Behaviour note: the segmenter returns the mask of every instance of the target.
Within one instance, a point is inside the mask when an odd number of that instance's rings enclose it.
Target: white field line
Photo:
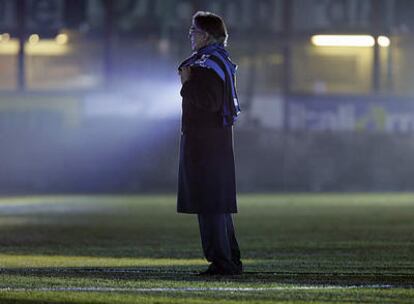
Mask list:
[[[51,291],[70,292],[137,292],[135,293],[144,292],[204,292],[208,291],[217,292],[264,292],[269,291],[292,290],[332,290],[337,289],[341,290],[346,289],[389,289],[394,287],[391,285],[366,285],[340,286],[328,285],[326,286],[285,286],[256,288],[252,287],[213,287],[209,288],[201,287],[188,287],[166,288],[128,288],[106,287],[48,287],[28,288],[6,287],[0,288],[0,292],[47,292]]]

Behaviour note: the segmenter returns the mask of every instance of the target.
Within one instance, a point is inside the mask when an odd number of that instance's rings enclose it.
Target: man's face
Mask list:
[[[203,47],[207,44],[208,38],[208,33],[196,27],[197,26],[193,23],[189,31],[189,37],[191,42],[191,46],[193,51],[196,51]]]

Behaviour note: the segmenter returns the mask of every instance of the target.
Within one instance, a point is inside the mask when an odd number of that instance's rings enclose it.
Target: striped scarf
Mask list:
[[[223,94],[224,98],[223,110],[222,113],[224,126],[230,126],[234,124],[240,112],[240,108],[237,96],[235,74],[237,67],[230,59],[228,53],[222,44],[215,43],[204,47],[194,53],[188,58],[183,61],[179,66],[179,70],[183,67],[199,67],[212,69],[220,78],[224,83],[224,90]]]

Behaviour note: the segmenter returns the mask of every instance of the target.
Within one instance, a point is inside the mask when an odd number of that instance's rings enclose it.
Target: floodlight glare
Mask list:
[[[31,44],[35,44],[39,42],[40,38],[39,35],[35,34],[31,34],[33,35],[30,35],[29,39],[29,43]]]
[[[388,37],[384,36],[379,36],[377,39],[377,43],[382,47],[388,47],[390,44],[390,39]]]
[[[315,35],[311,37],[311,42],[316,46],[332,46],[353,47],[371,47],[375,45],[375,40],[372,36],[368,35]]]
[[[69,39],[67,34],[63,33],[61,33],[57,35],[55,39],[56,43],[60,45],[64,45],[67,44]]]
[[[9,41],[10,39],[10,34],[8,33],[4,33],[0,35],[0,42],[4,42],[5,43]]]

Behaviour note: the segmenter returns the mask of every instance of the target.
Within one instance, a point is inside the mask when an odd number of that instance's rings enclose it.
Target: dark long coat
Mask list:
[[[178,188],[177,211],[183,213],[237,213],[235,173],[233,146],[233,127],[223,127],[222,109],[224,96],[223,82],[212,70],[205,68],[192,68],[190,80],[186,81],[181,89],[182,103],[182,126],[180,144],[179,177]]]

